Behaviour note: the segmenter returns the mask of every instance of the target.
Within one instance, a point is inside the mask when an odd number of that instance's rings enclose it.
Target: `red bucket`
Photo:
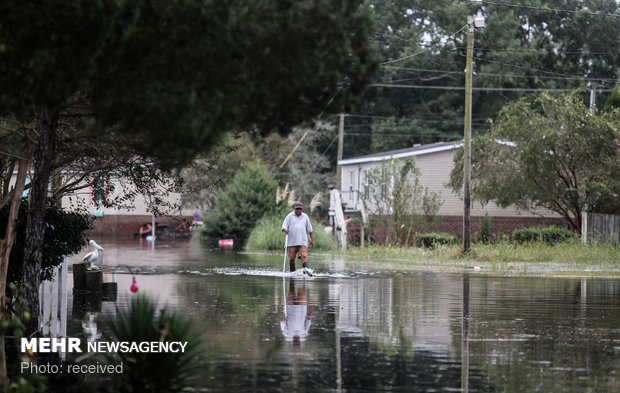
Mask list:
[[[220,239],[218,242],[218,246],[219,248],[228,249],[233,248],[234,243],[234,239]]]

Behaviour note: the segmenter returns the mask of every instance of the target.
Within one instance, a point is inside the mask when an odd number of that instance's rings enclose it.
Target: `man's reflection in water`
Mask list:
[[[302,341],[304,341],[308,334],[313,316],[313,305],[308,305],[308,290],[306,286],[305,280],[300,280],[290,279],[284,310],[284,320],[281,321],[281,329],[284,336],[287,341],[292,341],[294,347],[299,347]]]

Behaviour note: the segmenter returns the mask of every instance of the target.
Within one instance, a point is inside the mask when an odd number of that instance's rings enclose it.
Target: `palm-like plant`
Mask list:
[[[181,391],[196,384],[199,376],[200,357],[202,352],[202,340],[190,320],[165,309],[157,310],[155,303],[144,296],[139,296],[132,300],[131,307],[127,310],[117,310],[117,315],[115,319],[108,321],[105,335],[109,341],[128,342],[169,342],[174,341],[187,342],[184,352],[145,353],[141,352],[120,352],[113,354],[111,361],[123,362],[123,373],[119,374],[118,385],[115,391],[128,392],[174,392]]]

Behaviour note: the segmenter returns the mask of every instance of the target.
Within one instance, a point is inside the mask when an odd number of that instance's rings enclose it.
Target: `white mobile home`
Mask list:
[[[102,203],[104,199],[109,201],[135,193],[135,188],[130,182],[115,178],[108,178],[98,187],[93,187],[95,179],[87,179],[90,184],[79,190],[64,196],[62,200],[62,206],[69,209],[78,206],[85,207],[96,219],[90,236],[123,235],[129,235],[138,233],[140,228],[143,224],[149,223],[154,219],[150,211],[145,197],[138,193],[126,207],[104,207]],[[155,217],[158,228],[166,228],[166,230],[174,230],[179,223],[181,218],[187,218],[191,216],[180,211],[168,212],[169,216]],[[163,197],[164,202],[174,205],[181,203],[181,193],[169,193]]]
[[[444,142],[422,145],[418,145],[408,148],[364,156],[340,160],[338,164],[341,170],[341,188],[342,200],[346,210],[361,210],[362,206],[361,196],[368,191],[368,172],[388,160],[397,159],[415,158],[415,163],[420,172],[420,183],[431,192],[437,193],[440,197],[442,204],[437,215],[444,217],[463,217],[463,199],[448,186],[450,174],[454,166],[453,156],[456,150],[462,146],[462,142]],[[557,219],[558,215],[550,211],[542,211],[530,212],[511,207],[502,209],[492,202],[485,205],[472,201],[471,217],[482,217],[486,215],[493,217],[538,218],[543,217]]]
[[[72,191],[65,193],[61,199],[61,205],[63,209],[85,211],[96,217],[93,230],[89,233],[92,236],[119,235],[131,235],[139,232],[140,226],[154,220],[144,196],[137,194],[131,203],[124,207],[104,207],[102,202],[106,200],[110,201],[124,197],[128,194],[136,194],[135,187],[129,181],[113,177],[104,179],[91,177],[83,177],[81,173],[65,171],[63,175],[63,182],[70,183],[76,182],[72,187]],[[184,211],[177,211],[167,212],[166,216],[154,217],[158,226],[173,230],[180,224],[182,219],[191,219],[191,213],[196,209],[184,209]],[[164,189],[158,189],[163,202],[172,205],[181,205],[181,194],[173,192],[164,195]],[[14,186],[16,179],[17,172],[15,172],[10,181],[10,187]],[[25,199],[30,194],[27,188],[22,195]],[[26,179],[26,184],[30,183],[30,179]]]

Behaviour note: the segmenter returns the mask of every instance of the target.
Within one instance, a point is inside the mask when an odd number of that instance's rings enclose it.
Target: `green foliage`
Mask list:
[[[606,111],[610,111],[614,109],[620,109],[620,84],[617,83],[611,93],[608,97],[605,103],[604,110]]]
[[[419,122],[408,119],[399,119],[391,117],[388,119],[375,120],[372,122],[371,151],[376,152],[386,151],[404,148],[419,144],[431,143],[444,140],[446,139],[446,134],[436,127],[429,127]],[[462,136],[458,133],[456,135],[447,137],[449,139],[458,139]]]
[[[380,84],[417,85],[427,84],[446,86],[463,85],[457,73],[462,74],[463,61],[455,46],[463,46],[455,42],[457,37],[447,35],[456,31],[464,24],[467,7],[455,2],[423,2],[414,4],[404,0],[391,0],[373,3],[373,12],[376,28],[374,37],[380,44],[381,58],[385,62],[376,74],[375,82]],[[367,90],[353,114],[345,125],[344,156],[349,157],[382,151],[409,147],[415,143],[425,143],[448,139],[458,139],[461,132],[455,130],[454,119],[462,119],[462,96],[455,91],[427,89],[412,89],[377,86]],[[452,16],[445,18],[445,9],[451,9]],[[432,71],[439,68],[441,72]]]
[[[333,232],[327,232],[326,227],[322,224],[317,222],[313,222],[313,227],[315,235],[315,246],[317,250],[336,250],[336,244]]]
[[[49,205],[46,210],[45,217],[45,224],[41,278],[43,280],[51,279],[54,268],[62,263],[65,256],[69,256],[79,252],[87,240],[85,233],[93,226],[89,216],[75,212],[67,211],[54,205]],[[24,200],[21,204],[16,228],[16,240],[11,252],[8,273],[8,282],[20,282],[22,275],[22,263],[24,256],[26,229],[26,218],[29,206],[28,201]],[[9,205],[0,210],[0,237],[4,237],[6,220],[8,215]]]
[[[487,244],[490,242],[492,233],[492,218],[486,214],[481,220],[480,229],[477,236],[477,241],[483,244]]]
[[[283,218],[288,213],[287,209],[283,207],[280,211],[275,214],[262,217],[256,224],[249,236],[246,246],[246,250],[251,251],[270,250],[275,251],[284,250],[284,238],[285,236],[281,229]],[[319,244],[317,239],[316,244],[318,248]]]
[[[560,214],[576,231],[581,229],[581,211],[613,214],[620,211],[618,200],[620,193],[620,151],[613,141],[620,136],[618,126],[620,112],[616,111],[607,113],[591,112],[580,97],[580,90],[556,96],[544,93],[532,104],[525,101],[519,101],[506,106],[489,134],[474,138],[472,152],[472,195],[483,203],[492,200],[502,207],[513,205],[523,209],[545,208]],[[462,150],[455,157],[456,164],[451,174],[451,186],[457,192],[462,188]]]
[[[281,229],[284,218],[289,212],[284,208],[275,214],[263,217],[259,220],[249,236],[246,246],[246,250],[251,251],[269,250],[272,251],[280,251],[284,249],[284,242],[285,236]],[[325,226],[317,222],[312,222],[314,232],[315,244],[315,250],[334,250],[336,247],[335,242],[333,237],[325,231]]]
[[[106,322],[106,329],[104,333],[108,341],[125,342],[167,342],[178,341],[187,343],[184,352],[140,353],[127,353],[119,352],[111,355],[110,364],[118,364],[118,359],[124,363],[124,373],[118,375],[115,381],[115,391],[126,392],[180,392],[195,387],[204,366],[200,361],[200,356],[203,349],[200,334],[193,325],[192,321],[178,314],[171,313],[166,309],[156,309],[156,303],[142,295],[133,298],[129,310],[117,308],[116,317]]]
[[[4,317],[2,319],[0,323],[0,337],[11,336],[19,338],[24,337],[25,329],[24,322],[30,320],[30,315],[27,308],[27,303],[19,289],[15,283],[9,283],[7,287],[7,303],[1,311]]]
[[[440,271],[448,270],[452,267],[470,267],[473,261],[479,262],[483,269],[494,272],[512,274],[519,272],[531,275],[532,273],[557,275],[567,273],[573,276],[588,274],[600,277],[604,275],[617,276],[618,256],[618,245],[586,244],[579,242],[567,242],[552,246],[541,242],[518,245],[507,241],[494,244],[475,244],[465,257],[462,252],[462,246],[458,244],[431,249],[404,247],[388,247],[372,245],[363,248],[355,247],[347,248],[346,255],[356,260],[359,266],[392,266],[396,268],[407,269],[415,265],[428,267],[429,261],[438,266]]]
[[[563,242],[575,240],[577,236],[575,232],[568,229],[554,226],[547,227],[533,227],[516,229],[512,232],[512,240],[519,244],[539,242],[545,243],[549,245],[554,245]]]
[[[7,366],[7,375],[10,382],[8,391],[13,392],[25,392],[44,391],[46,387],[46,375],[38,374],[23,373],[20,368],[21,361],[31,361],[31,359],[21,352],[19,347],[20,339],[26,335],[26,324],[30,319],[27,301],[23,293],[14,282],[7,285],[6,304],[0,311],[2,318],[0,322],[0,355],[5,357],[5,361]]]
[[[454,236],[448,233],[436,233],[433,232],[429,233],[421,233],[416,235],[415,244],[418,247],[430,248],[434,248],[440,245],[453,245],[458,243],[458,239]]]
[[[403,160],[393,159],[384,162],[379,166],[370,170],[367,176],[368,186],[361,196],[365,209],[372,216],[371,225],[387,229],[391,243],[408,245],[413,239],[415,228],[424,220],[431,221],[439,209],[441,202],[439,196],[435,192],[430,192],[420,184],[419,175],[419,170],[416,166],[414,159]]]
[[[620,61],[620,43],[607,37],[620,37],[619,4],[615,0],[563,2],[567,8],[576,12],[556,12],[558,1],[514,2],[535,7],[508,7],[505,2],[489,2],[482,5],[478,2],[454,0],[430,1],[386,0],[372,3],[376,27],[374,37],[379,43],[382,64],[375,78],[376,85],[367,90],[345,127],[345,158],[382,151],[409,147],[413,144],[462,139],[464,105],[463,94],[456,89],[463,86],[466,44],[465,24],[468,16],[480,10],[486,16],[486,28],[474,31],[475,87],[505,89],[501,91],[474,91],[472,105],[473,135],[485,133],[504,105],[523,97],[533,97],[538,94],[525,89],[563,88],[568,89],[579,87],[585,78],[605,78],[603,85],[617,80]],[[556,78],[557,74],[579,76],[575,78]],[[415,87],[402,89],[403,84]]]
[[[3,59],[0,70],[0,102],[4,111],[23,119],[47,110],[51,113],[62,107],[75,109],[80,116],[94,118],[96,128],[113,129],[132,137],[127,140],[135,149],[168,165],[190,162],[195,155],[208,150],[222,133],[232,130],[258,129],[265,133],[276,129],[288,134],[290,127],[314,118],[321,113],[340,112],[363,89],[376,66],[373,47],[368,38],[373,32],[367,8],[358,0],[323,0],[310,2],[269,0],[260,2],[241,0],[225,1],[134,1],[130,2],[77,0],[68,4],[59,3],[3,2],[0,6],[0,25],[3,33],[0,37]],[[30,20],[38,20],[36,29],[28,28]],[[345,82],[348,94],[339,94]]]
[[[264,137],[256,133],[241,133],[229,136],[207,156],[195,161],[192,165],[183,171],[183,177],[186,181],[187,190],[183,195],[185,205],[192,207],[199,206],[204,210],[209,210],[214,204],[218,190],[233,178],[243,162],[251,160],[261,160],[271,172],[276,174],[279,184],[287,184],[293,191],[297,200],[309,201],[319,192],[327,189],[327,185],[334,182],[330,162],[325,153],[336,133],[335,128],[323,122],[318,122],[310,127],[295,127],[287,138],[274,132]],[[296,146],[297,148],[285,166],[279,167]],[[303,143],[297,146],[303,137]]]
[[[246,241],[257,221],[266,215],[270,215],[278,208],[276,204],[276,193],[277,183],[266,167],[258,161],[249,161],[242,164],[241,169],[227,186],[218,193],[214,209],[204,217],[203,234],[212,241],[224,238],[234,238],[236,246],[242,247]]]
[[[126,162],[126,155],[117,154],[107,155],[101,144],[112,146],[114,151],[131,152],[131,161],[146,168],[155,167],[169,169],[186,164],[199,154],[206,152],[227,132],[257,130],[265,134],[276,129],[285,134],[295,125],[311,120],[320,114],[342,111],[366,85],[376,65],[369,37],[372,29],[366,8],[357,0],[322,0],[309,2],[270,0],[257,2],[244,0],[218,1],[105,1],[39,2],[27,0],[23,2],[0,2],[0,115],[11,122],[11,128],[0,130],[0,139],[17,134],[22,137],[15,149],[11,146],[8,162],[1,160],[2,178],[11,179],[16,156],[25,150],[24,160],[32,160],[30,147],[35,147],[32,210],[26,247],[26,280],[39,275],[40,249],[45,199],[54,167],[66,166],[79,176],[73,187],[94,171],[105,172]],[[79,149],[61,157],[54,146],[61,146],[70,139]],[[32,308],[38,308],[37,292],[28,296]],[[151,207],[161,204],[165,200],[151,194]],[[82,170],[84,164],[101,163],[98,169]],[[36,29],[30,28],[33,20],[37,21]],[[346,84],[347,94],[340,94]]]
[[[310,201],[319,192],[323,191],[327,193],[327,185],[333,182],[334,175],[331,171],[335,166],[330,166],[330,161],[326,156],[326,147],[335,146],[332,143],[337,133],[336,129],[323,122],[319,122],[312,127],[303,127],[295,128],[288,138],[283,150],[285,154],[278,162],[274,170],[279,170],[280,165],[302,138],[303,142],[293,154],[285,167],[285,172],[279,179],[281,184],[289,184],[295,195],[295,199],[303,201]],[[334,158],[337,154],[331,154]]]

